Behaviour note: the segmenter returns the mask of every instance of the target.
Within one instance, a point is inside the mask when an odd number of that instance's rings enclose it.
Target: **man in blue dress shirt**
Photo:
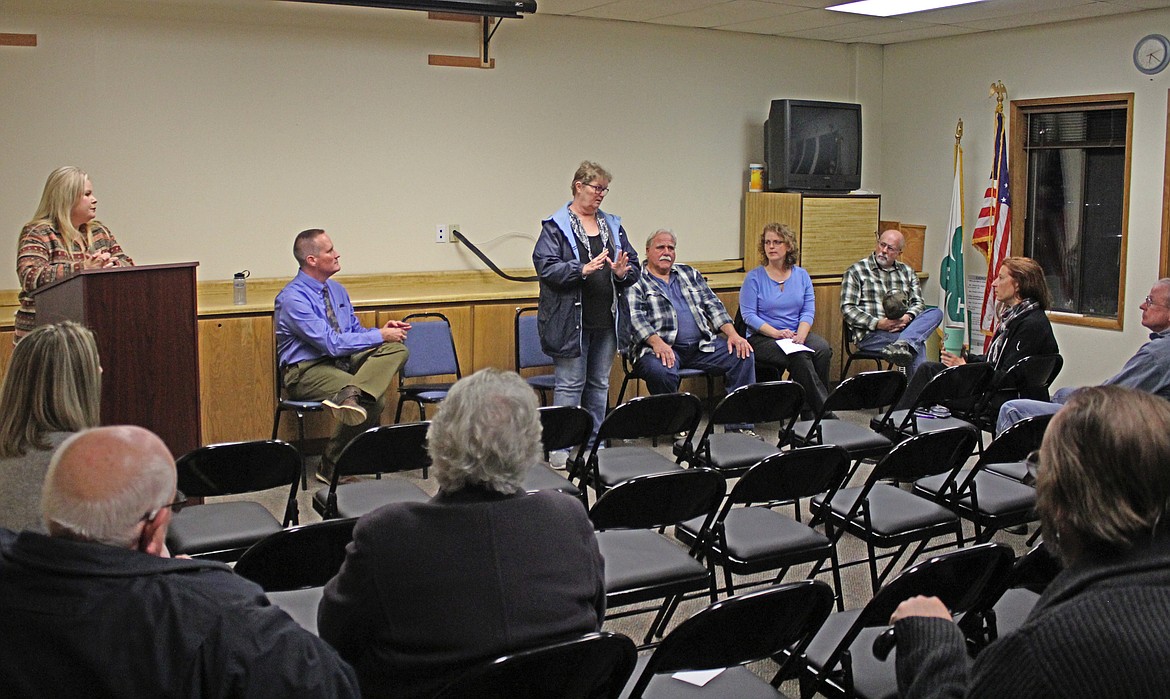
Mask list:
[[[409,354],[403,344],[410,326],[402,321],[390,321],[380,328],[365,328],[357,319],[345,287],[330,278],[340,270],[340,255],[323,229],[309,229],[297,234],[292,251],[300,267],[298,274],[275,298],[276,338],[279,364],[289,396],[298,400],[322,400],[338,422],[323,455],[316,477],[327,483],[332,479],[334,465],[341,451],[353,437],[376,424],[385,405],[385,393]]]

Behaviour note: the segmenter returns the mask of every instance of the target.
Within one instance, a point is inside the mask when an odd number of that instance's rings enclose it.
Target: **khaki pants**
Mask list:
[[[305,361],[288,367],[285,374],[285,385],[290,397],[296,400],[325,400],[347,386],[353,385],[375,399],[375,404],[367,407],[368,419],[358,426],[347,426],[338,422],[323,454],[325,460],[335,465],[345,446],[358,434],[378,424],[385,406],[386,392],[407,358],[408,350],[401,342],[387,343],[349,356],[351,371],[346,371],[336,366],[332,358]]]

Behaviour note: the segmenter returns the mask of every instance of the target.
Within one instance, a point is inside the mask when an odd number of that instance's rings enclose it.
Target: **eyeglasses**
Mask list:
[[[607,186],[604,187],[596,184],[588,183],[582,183],[584,186],[592,188],[596,193],[604,195],[610,191],[610,188]]]
[[[176,490],[175,500],[144,515],[142,521],[153,521],[163,509],[170,509],[176,514],[182,510],[187,503],[188,498],[180,491]]]
[[[878,245],[879,249],[883,250],[897,253],[902,251],[902,248],[883,242],[879,241]]]
[[[1160,306],[1166,308],[1170,308],[1170,305],[1158,303],[1148,294],[1144,299],[1145,305],[1152,306]]]
[[[785,243],[785,241],[778,239],[765,239],[762,244],[766,247],[774,246],[778,246]]]

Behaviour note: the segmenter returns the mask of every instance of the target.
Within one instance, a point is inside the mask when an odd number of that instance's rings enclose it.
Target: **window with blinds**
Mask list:
[[[1052,310],[1060,312],[1053,320],[1120,329],[1124,318],[1124,283],[1132,113],[1132,94],[1013,101],[1011,105],[1013,230],[1018,231],[1012,252],[1033,258],[1044,268],[1053,301]]]

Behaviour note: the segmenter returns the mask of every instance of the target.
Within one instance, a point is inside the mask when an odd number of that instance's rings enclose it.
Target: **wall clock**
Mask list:
[[[1158,34],[1150,34],[1139,40],[1135,46],[1133,54],[1133,61],[1136,68],[1141,72],[1148,75],[1158,74],[1170,64],[1170,42],[1165,35]]]

